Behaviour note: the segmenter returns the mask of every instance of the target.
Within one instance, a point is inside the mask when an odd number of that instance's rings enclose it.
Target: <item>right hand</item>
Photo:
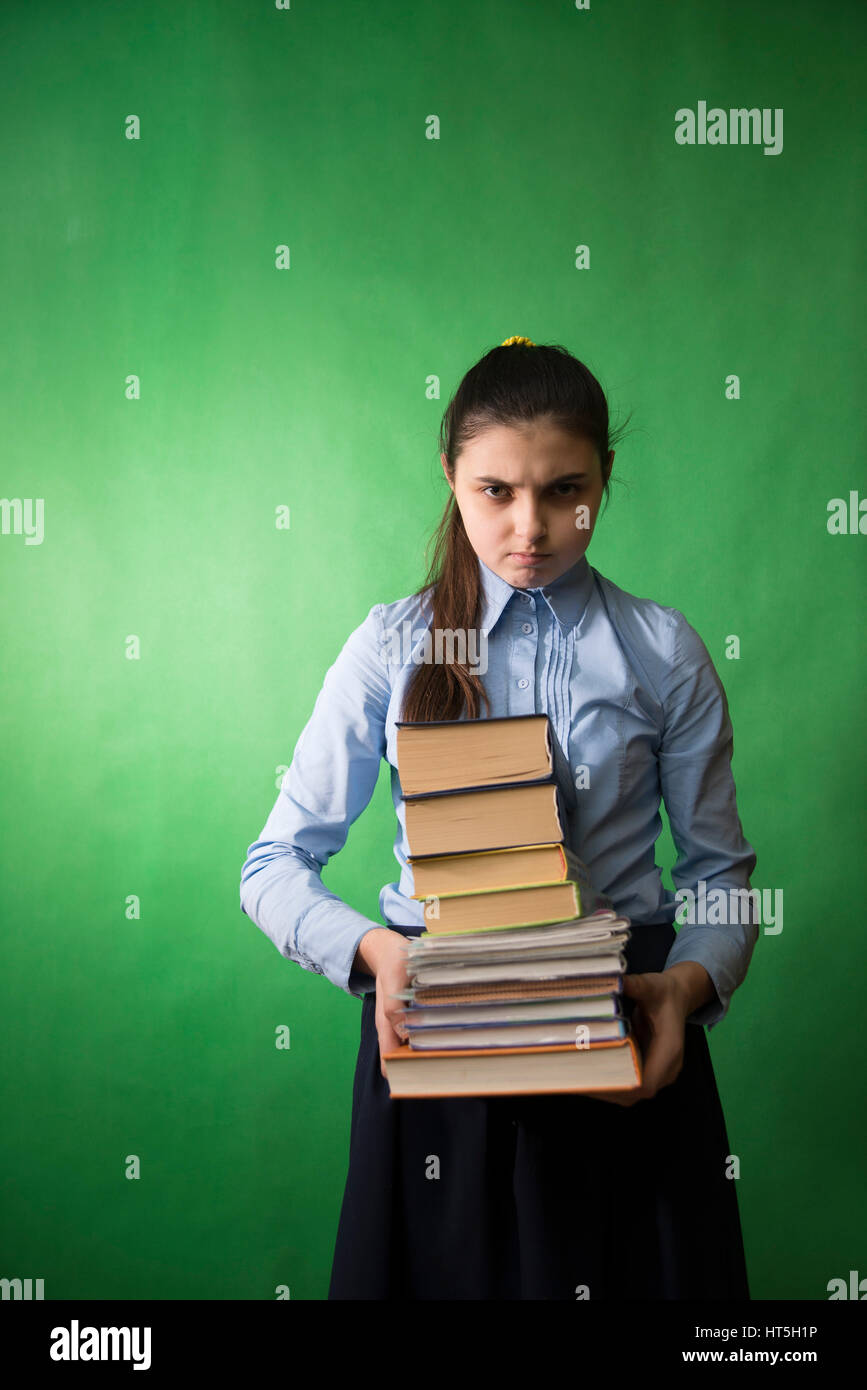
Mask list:
[[[362,937],[357,950],[354,967],[373,976],[376,982],[375,1022],[378,1036],[382,1076],[387,1077],[385,1065],[382,1059],[383,1053],[398,1049],[407,1038],[402,1016],[404,1001],[393,997],[396,992],[407,988],[409,982],[406,966],[406,946],[411,939],[390,928],[374,927]]]
[[[376,994],[375,1021],[379,1042],[381,1074],[386,1078],[386,1069],[382,1057],[385,1052],[395,1050],[406,1041],[407,1034],[403,1019],[403,1012],[407,1001],[393,997],[398,991],[407,989],[409,982],[406,965],[406,947],[408,938],[393,932],[393,940],[382,947],[376,971]]]

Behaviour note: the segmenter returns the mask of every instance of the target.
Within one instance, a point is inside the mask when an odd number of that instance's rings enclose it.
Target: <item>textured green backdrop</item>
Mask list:
[[[359,1002],[282,958],[238,906],[239,869],[269,810],[328,666],[372,604],[409,594],[424,576],[424,545],[446,499],[435,434],[450,391],[480,353],[512,333],[567,345],[601,377],[616,420],[633,417],[614,463],[620,481],[588,552],[592,564],[628,591],[680,608],[705,639],[730,696],[740,817],[759,858],[753,886],[784,891],[784,931],[762,937],[728,1018],[709,1037],[730,1133],[753,1297],[825,1299],[828,1279],[867,1269],[863,1188],[864,1118],[854,1099],[863,1064],[863,536],[828,534],[828,501],[867,486],[863,464],[863,204],[857,196],[866,7],[857,3],[688,3],[450,0],[434,5],[323,3],[3,3],[2,10],[2,496],[44,500],[44,540],[29,546],[10,524],[1,536],[4,665],[2,1277],[45,1278],[45,1298],[273,1299],[324,1298],[346,1166]],[[323,880],[376,923],[379,887],[397,874],[386,769],[370,806]],[[677,145],[674,111],[699,104],[785,110],[784,147]],[[273,1045],[279,1024],[291,1028],[290,1050]],[[126,1178],[127,1155],[140,1156],[141,1178]],[[728,635],[740,637],[740,659],[725,659]],[[577,245],[590,247],[590,268],[575,268]]]

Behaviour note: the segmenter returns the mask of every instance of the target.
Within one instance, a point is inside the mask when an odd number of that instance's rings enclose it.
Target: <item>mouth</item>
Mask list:
[[[535,552],[529,553],[513,552],[510,557],[514,559],[521,564],[538,564],[550,557],[548,553]]]

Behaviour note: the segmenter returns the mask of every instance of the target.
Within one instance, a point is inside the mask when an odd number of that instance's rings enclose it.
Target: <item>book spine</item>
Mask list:
[[[460,796],[475,793],[489,792],[491,793],[508,790],[518,790],[546,785],[555,785],[563,798],[565,794],[560,781],[550,770],[546,776],[528,780],[475,784],[470,786],[454,788],[444,788],[422,792],[407,792],[402,789],[402,799],[406,802],[412,802],[435,798]],[[419,857],[433,857],[431,856],[415,856]]]

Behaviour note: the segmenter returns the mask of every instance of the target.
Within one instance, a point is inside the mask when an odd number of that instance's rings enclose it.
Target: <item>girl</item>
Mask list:
[[[678,610],[627,594],[589,565],[586,554],[604,492],[607,504],[614,451],[605,395],[592,373],[563,348],[514,337],[486,353],[463,379],[441,422],[441,462],[450,491],[426,584],[409,598],[373,606],[329,670],[273,809],[242,870],[241,907],[287,957],[362,999],[360,1045],[354,1079],[349,1166],[330,1281],[330,1299],[404,1299],[749,1298],[735,1184],[727,1174],[728,1141],[704,1028],[720,1023],[747,969],[758,932],[753,921],[672,926],[679,901],[662,885],[654,854],[663,796],[679,857],[672,875],[678,888],[722,890],[738,904],[757,860],[741,829],[731,770],[732,730],[724,691],[702,640]],[[633,1023],[644,1054],[643,1088],[629,1093],[391,1100],[381,1054],[400,1045],[406,938],[425,929],[423,904],[414,900],[395,747],[395,721],[492,717],[545,712],[582,783],[567,837],[597,886],[632,923],[624,991],[635,1000]],[[381,925],[366,919],[323,886],[320,872],[371,798],[383,756],[388,760],[398,827],[394,847],[401,874],[380,893]],[[428,628],[475,634],[478,666],[415,661]]]

